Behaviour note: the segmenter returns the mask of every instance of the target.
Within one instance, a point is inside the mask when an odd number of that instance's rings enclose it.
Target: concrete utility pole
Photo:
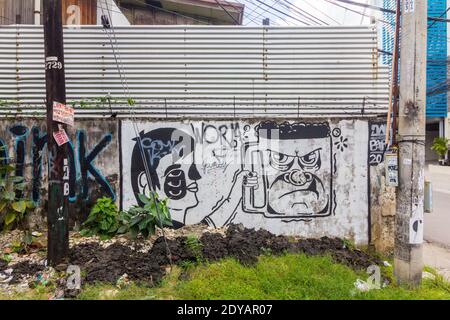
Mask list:
[[[45,47],[46,91],[47,126],[48,174],[48,250],[47,254],[49,264],[54,266],[62,262],[67,255],[69,246],[68,235],[68,178],[69,174],[68,167],[67,144],[68,140],[66,132],[66,126],[62,124],[61,119],[64,123],[64,106],[66,102],[63,44],[62,9],[60,0],[43,0],[43,16]]]
[[[424,194],[425,138],[426,83],[427,13],[427,0],[402,0],[402,21],[400,55],[399,120],[398,135],[399,157],[399,186],[397,190],[396,227],[394,258],[394,275],[399,283],[411,285],[417,285],[421,282],[423,265],[422,252],[423,230]]]

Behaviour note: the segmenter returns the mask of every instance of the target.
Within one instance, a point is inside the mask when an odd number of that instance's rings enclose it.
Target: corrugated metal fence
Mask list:
[[[388,98],[388,69],[377,62],[377,35],[375,26],[340,27],[248,27],[204,26],[131,26],[115,28],[117,46],[132,99],[136,101],[133,110],[138,116],[165,117],[289,117],[351,115],[370,115],[386,113]],[[64,33],[68,103],[74,103],[78,117],[110,116],[111,112],[126,117],[129,111],[108,36],[102,28],[97,26],[87,26],[80,29],[66,29]],[[19,114],[26,116],[44,116],[45,87],[43,43],[43,31],[40,26],[0,26],[0,116]]]

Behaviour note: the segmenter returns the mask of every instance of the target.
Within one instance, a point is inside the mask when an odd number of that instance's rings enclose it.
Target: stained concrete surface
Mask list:
[[[423,253],[424,263],[436,269],[445,277],[450,281],[450,167],[434,167],[426,166],[425,174],[426,180],[431,181],[433,192],[432,205],[433,209],[431,213],[425,213],[424,224],[424,236],[425,240]]]

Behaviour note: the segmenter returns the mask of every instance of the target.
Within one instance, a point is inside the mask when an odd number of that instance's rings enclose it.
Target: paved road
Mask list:
[[[448,174],[430,172],[427,166],[425,172],[426,180],[432,181],[433,195],[433,213],[425,213],[424,222],[424,237],[425,239],[423,255],[425,265],[433,267],[450,282],[450,169]]]
[[[448,174],[436,173],[432,173],[428,170],[426,170],[425,175],[426,175],[426,179],[432,181],[433,195],[433,213],[425,213],[424,230],[424,238],[429,241],[437,243],[450,248],[450,169]]]

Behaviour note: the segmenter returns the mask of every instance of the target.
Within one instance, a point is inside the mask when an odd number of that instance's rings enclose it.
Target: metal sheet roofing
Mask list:
[[[131,108],[137,117],[292,117],[367,115],[387,114],[389,73],[386,66],[378,65],[377,36],[376,26],[264,27],[220,26],[126,26],[114,28],[117,44],[112,40],[122,66],[130,97],[137,103]],[[65,29],[64,34],[67,102],[75,105],[77,117],[102,117],[117,113],[119,117],[128,117],[130,110],[128,106],[108,35],[100,26],[85,26],[80,29]],[[0,115],[45,116],[45,87],[43,33],[42,26],[0,26]]]

